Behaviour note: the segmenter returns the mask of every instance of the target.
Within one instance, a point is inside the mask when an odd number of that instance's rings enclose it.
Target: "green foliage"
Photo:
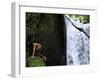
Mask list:
[[[85,23],[89,23],[90,22],[89,19],[89,15],[83,15],[85,16],[80,16],[81,18],[81,22]]]
[[[34,67],[45,66],[45,64],[42,57],[41,59],[39,56],[35,56],[34,59],[32,56],[28,58],[27,61],[27,65],[30,67]]]
[[[69,15],[73,20],[77,21],[79,18],[80,22],[84,23],[82,24],[86,23],[89,23],[90,21],[89,17],[90,19],[89,15],[83,15],[73,14],[69,14]]]

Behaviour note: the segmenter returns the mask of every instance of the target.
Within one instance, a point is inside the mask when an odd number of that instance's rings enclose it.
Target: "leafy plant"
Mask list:
[[[80,20],[81,23],[86,24],[84,23],[89,23],[90,22],[89,15],[83,15],[73,14],[69,14],[69,15],[72,19],[76,21],[79,20]]]

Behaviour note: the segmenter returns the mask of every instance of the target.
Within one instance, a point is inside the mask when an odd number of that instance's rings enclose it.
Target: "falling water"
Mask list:
[[[90,57],[89,52],[90,54],[89,49],[89,37],[87,36],[91,36],[89,34],[90,30],[89,32],[89,24],[83,24],[79,22],[76,22],[69,17],[69,20],[67,16],[65,16],[66,30],[66,35],[67,39],[66,43],[67,47],[66,46],[67,50],[66,48],[67,60],[67,64],[70,65],[78,65],[85,64],[89,64],[90,60]],[[75,25],[76,27],[80,27],[83,31],[81,31],[76,28],[75,29]],[[73,22],[74,25],[72,25]]]

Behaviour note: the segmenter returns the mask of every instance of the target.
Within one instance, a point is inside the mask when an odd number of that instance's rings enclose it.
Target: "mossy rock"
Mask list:
[[[27,60],[27,63],[28,67],[36,67],[45,66],[45,64],[43,58],[38,57],[40,56],[31,57],[33,56],[29,57]]]

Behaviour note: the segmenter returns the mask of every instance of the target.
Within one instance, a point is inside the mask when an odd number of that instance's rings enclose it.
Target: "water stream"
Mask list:
[[[72,17],[65,16],[66,30],[66,39],[67,37],[66,41],[67,39],[66,43],[67,47],[66,46],[67,65],[74,65],[89,64],[90,63],[89,44],[90,41],[89,36],[90,36],[89,33],[90,35],[89,31],[90,33],[89,28],[89,24],[83,24],[80,22],[75,22],[75,21],[70,18]],[[78,30],[77,28],[79,28],[83,30],[83,31]]]

